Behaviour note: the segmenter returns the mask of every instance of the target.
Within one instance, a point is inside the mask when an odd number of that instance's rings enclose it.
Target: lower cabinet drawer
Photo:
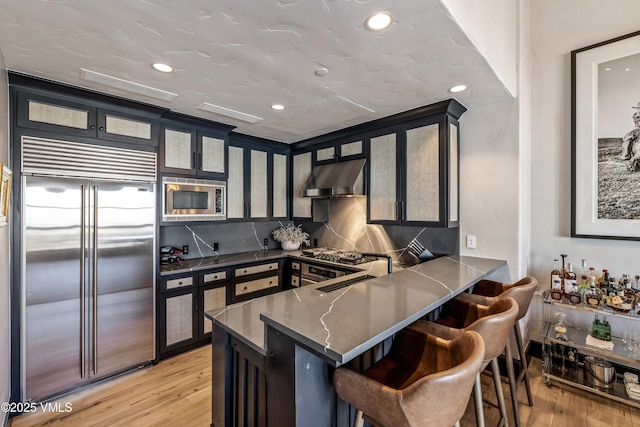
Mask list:
[[[278,271],[279,267],[279,262],[274,262],[272,263],[263,264],[246,267],[239,268],[235,269],[235,277],[239,277],[254,274],[261,273],[269,271]]]
[[[235,284],[235,296],[242,295],[261,290],[279,286],[279,275],[272,276],[263,278],[250,281],[243,282]]]

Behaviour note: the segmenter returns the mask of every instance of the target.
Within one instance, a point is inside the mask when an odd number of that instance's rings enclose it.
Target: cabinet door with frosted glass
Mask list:
[[[177,126],[164,126],[161,134],[160,157],[160,171],[166,173],[196,175],[196,133],[190,129]]]
[[[403,195],[403,223],[410,225],[414,223],[426,223],[439,224],[441,220],[441,192],[443,183],[440,159],[440,124],[436,122],[405,129],[405,141],[404,160],[406,166],[403,171],[404,190]]]
[[[239,220],[244,219],[247,214],[247,204],[245,196],[245,163],[244,158],[246,150],[242,147],[230,145],[228,148],[228,163],[227,200],[227,220]]]
[[[228,139],[226,136],[209,133],[204,133],[199,131],[197,135],[196,167],[198,176],[208,178],[223,179],[227,178],[227,161]]]
[[[273,169],[272,194],[272,211],[271,213],[272,219],[287,219],[289,214],[288,211],[289,189],[288,182],[288,171],[289,157],[285,154],[276,152],[272,154]]]
[[[269,185],[268,162],[269,152],[265,150],[253,149],[249,149],[249,196],[248,217],[252,219],[269,219]]]
[[[402,178],[404,185],[402,197],[403,214],[401,222],[405,225],[413,225],[447,227],[457,227],[459,223],[459,183],[458,124],[456,120],[448,116],[441,116],[418,125],[407,127],[405,131],[405,137],[404,160],[406,164]]]
[[[369,223],[388,224],[398,224],[401,220],[400,185],[398,173],[399,168],[400,131],[397,129],[385,130],[372,135],[368,139],[369,148],[368,173],[368,202],[367,206]]]

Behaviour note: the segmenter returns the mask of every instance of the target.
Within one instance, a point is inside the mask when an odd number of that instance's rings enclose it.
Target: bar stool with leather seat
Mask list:
[[[459,425],[458,421],[464,414],[474,381],[484,358],[484,344],[480,335],[474,331],[468,331],[452,340],[448,340],[411,330],[403,330],[396,335],[388,354],[362,373],[341,366],[334,373],[333,382],[337,395],[357,409],[354,426],[361,426],[363,422],[362,413],[366,414],[367,420],[376,426],[397,427],[433,427]]]
[[[507,297],[496,301],[488,306],[460,300],[451,300],[443,308],[443,319],[447,320],[448,326],[442,324],[421,320],[409,325],[407,329],[448,339],[453,339],[466,331],[472,330],[478,332],[483,339],[485,346],[485,355],[481,370],[491,364],[500,413],[505,426],[508,427],[508,420],[497,359],[508,346],[509,337],[512,326],[518,313],[518,306],[515,300]],[[484,426],[484,416],[480,374],[480,370],[476,377],[474,389],[474,400],[477,424],[480,427]],[[456,314],[448,318],[448,314]]]
[[[489,305],[497,299],[509,297],[515,299],[519,307],[519,311],[513,326],[520,360],[521,371],[513,383],[509,384],[514,408],[514,413],[517,413],[517,385],[524,379],[527,397],[529,406],[533,406],[533,396],[531,392],[528,374],[528,366],[526,358],[526,349],[524,343],[519,321],[525,316],[529,309],[530,304],[538,284],[537,279],[531,276],[527,276],[512,284],[488,280],[481,280],[474,287],[471,293],[463,293],[458,295],[455,299],[478,303],[478,304]]]

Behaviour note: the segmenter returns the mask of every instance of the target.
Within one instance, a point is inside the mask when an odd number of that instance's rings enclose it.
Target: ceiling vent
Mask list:
[[[263,120],[263,118],[252,115],[224,107],[204,102],[200,106],[196,107],[200,110],[210,112],[219,115],[239,120],[245,122],[253,124]]]
[[[84,80],[89,81],[114,88],[157,99],[167,101],[172,101],[179,95],[169,92],[121,79],[89,70],[81,68],[80,78]]]

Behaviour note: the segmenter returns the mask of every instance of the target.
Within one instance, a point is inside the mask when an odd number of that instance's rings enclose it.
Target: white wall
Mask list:
[[[485,58],[498,77],[513,96],[517,95],[517,69],[516,65],[518,34],[518,28],[517,9],[519,1],[507,0],[484,0],[480,1],[458,0],[442,0],[442,2],[478,50]]]
[[[637,261],[640,257],[640,242],[576,238],[570,238],[571,210],[571,148],[570,51],[639,30],[640,2],[624,0],[612,0],[605,2],[597,0],[535,0],[531,1],[532,55],[531,85],[532,95],[531,135],[532,139],[531,167],[532,171],[531,199],[532,209],[531,227],[532,241],[530,265],[530,272],[544,283],[548,283],[548,275],[553,263],[553,259],[565,252],[577,266],[583,257],[598,270],[608,268],[616,278],[623,273],[640,274]]]
[[[508,261],[511,278],[518,276],[520,270],[519,249],[520,245],[519,170],[518,106],[516,98],[499,103],[469,110],[461,117],[460,158],[460,254],[504,259]],[[465,237],[468,233],[477,236],[477,249],[469,249],[465,247]]]
[[[10,394],[10,289],[9,226],[0,227],[0,402],[8,402]],[[0,51],[0,162],[7,165],[9,157],[8,138],[9,131],[8,124],[8,89],[4,58]],[[6,413],[0,413],[0,423],[4,418]]]

